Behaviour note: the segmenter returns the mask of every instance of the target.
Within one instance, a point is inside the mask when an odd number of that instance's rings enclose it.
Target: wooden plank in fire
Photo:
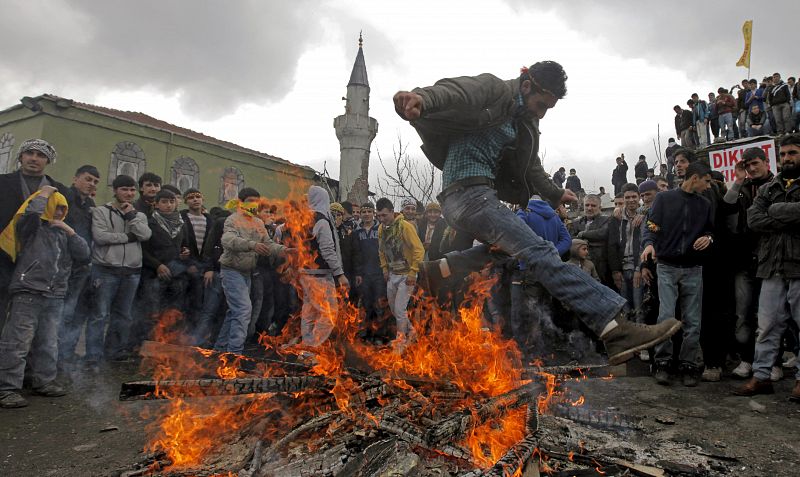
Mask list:
[[[611,373],[612,367],[606,364],[601,364],[583,365],[578,364],[574,365],[553,366],[533,367],[527,367],[523,369],[523,376],[529,378],[534,378],[546,374],[550,374],[558,376],[577,378],[585,377],[589,378],[608,377]]]
[[[221,379],[199,379],[148,381],[139,381],[122,383],[119,397],[120,401],[141,400],[166,399],[177,397],[198,397],[228,395],[238,395],[262,393],[294,393],[309,389],[325,389],[333,387],[334,383],[331,379],[317,376],[285,376],[281,377]]]

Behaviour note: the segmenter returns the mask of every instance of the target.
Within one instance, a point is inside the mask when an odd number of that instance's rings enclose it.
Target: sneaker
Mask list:
[[[28,406],[28,402],[18,393],[13,391],[0,391],[0,408],[4,408],[8,409],[15,408],[20,408]]]
[[[433,261],[425,261],[421,262],[419,274],[418,285],[431,297],[436,298],[446,278],[442,277],[439,260],[435,260]]]
[[[733,376],[738,378],[745,379],[749,378],[752,372],[752,364],[744,361],[741,361],[737,367],[731,372]]]
[[[650,348],[668,339],[681,328],[681,322],[673,318],[668,319],[655,325],[647,325],[631,322],[622,318],[621,313],[617,319],[618,326],[601,336],[607,351],[610,365],[617,365],[627,361],[634,357],[637,352]]]
[[[796,355],[792,354],[787,360],[782,363],[782,367],[787,368],[795,368],[797,365],[798,358]]]
[[[650,355],[648,350],[646,349],[639,352],[639,359],[644,362],[649,362],[650,360]]]
[[[33,394],[46,397],[59,397],[64,396],[68,393],[63,387],[53,382],[51,382],[41,387],[33,389],[32,392]]]
[[[700,379],[705,382],[718,382],[721,380],[721,376],[722,372],[721,368],[705,368]]]
[[[734,390],[732,394],[739,396],[752,396],[760,394],[774,394],[774,389],[770,380],[760,380],[754,377],[742,386]]]
[[[783,379],[784,375],[782,367],[778,366],[773,366],[770,373],[770,380],[773,382],[777,382]]]
[[[661,385],[667,385],[671,384],[670,377],[666,364],[660,365],[657,364],[655,367],[655,371],[653,375],[657,383]]]

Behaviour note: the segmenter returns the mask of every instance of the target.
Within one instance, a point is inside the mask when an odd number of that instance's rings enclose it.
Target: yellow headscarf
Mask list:
[[[16,226],[19,219],[25,212],[30,202],[39,195],[41,191],[37,191],[24,201],[8,225],[0,235],[0,248],[9,255],[12,261],[16,261],[16,257],[20,250],[21,244],[17,242],[16,231]],[[58,192],[54,192],[49,198],[44,212],[40,218],[48,221],[53,220],[57,207],[62,206],[68,209],[68,205],[66,197]],[[66,218],[66,210],[64,216]]]
[[[260,205],[259,202],[242,202],[237,197],[228,201],[225,205],[225,209],[232,210],[236,209],[250,216],[256,216]]]

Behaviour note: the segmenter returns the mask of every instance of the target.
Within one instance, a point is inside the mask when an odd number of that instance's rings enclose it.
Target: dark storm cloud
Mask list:
[[[718,77],[720,70],[729,72],[739,58],[744,45],[741,29],[744,20],[754,19],[752,62],[752,76],[762,77],[777,71],[782,72],[784,77],[800,74],[800,65],[797,61],[795,36],[798,5],[797,0],[775,0],[765,3],[738,0],[726,1],[667,0],[661,1],[603,0],[574,0],[567,2],[556,0],[507,0],[513,8],[523,11],[551,10],[574,29],[605,45],[610,53],[630,58],[642,58],[653,64],[671,67],[684,71],[693,79],[707,79],[728,87],[746,76],[746,69],[739,67],[739,77]]]
[[[340,25],[334,10],[322,4],[305,0],[279,1],[115,1],[76,0],[40,2],[29,0],[20,0],[4,4],[0,32],[0,43],[8,46],[0,57],[0,101],[12,105],[20,96],[51,92],[78,99],[90,97],[99,90],[152,90],[168,95],[179,93],[182,109],[206,120],[230,113],[243,103],[265,103],[279,100],[290,91],[297,72],[298,58],[308,49],[323,42],[323,19],[328,18],[333,25]],[[375,33],[376,46],[388,47],[388,43]],[[344,26],[355,27],[355,22],[347,16]],[[318,75],[324,80],[325,71],[301,72]]]

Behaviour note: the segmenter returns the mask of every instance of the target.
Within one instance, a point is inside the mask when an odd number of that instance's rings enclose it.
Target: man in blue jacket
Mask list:
[[[701,195],[711,184],[710,167],[697,161],[687,165],[684,181],[679,188],[658,194],[650,211],[643,239],[644,248],[640,260],[657,259],[658,292],[660,301],[658,322],[674,317],[676,303],[680,297],[683,326],[683,337],[679,357],[682,381],[685,386],[697,386],[702,358],[702,353],[699,342],[701,321],[703,281],[702,270],[703,251],[709,248],[713,242],[713,222],[710,202]],[[666,341],[655,346],[655,376],[657,383],[666,385],[670,383],[668,365],[672,358],[672,342]]]

